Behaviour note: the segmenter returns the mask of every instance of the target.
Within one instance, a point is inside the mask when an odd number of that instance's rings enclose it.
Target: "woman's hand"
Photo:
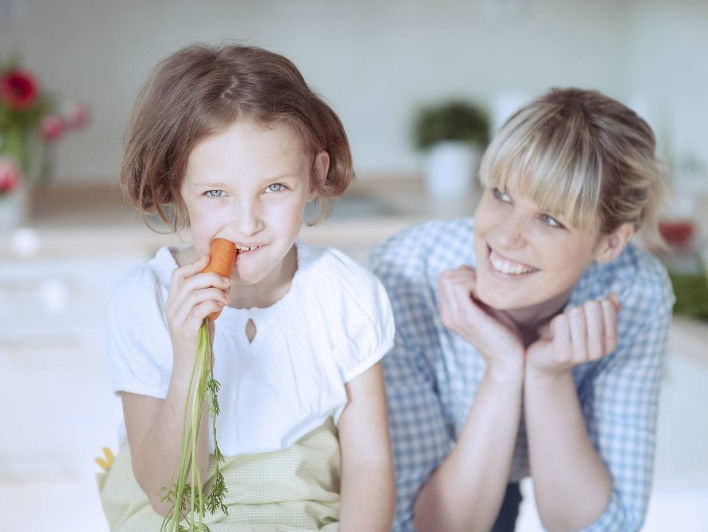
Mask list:
[[[556,375],[568,372],[576,365],[598,360],[616,349],[617,337],[616,330],[617,314],[622,306],[616,294],[611,294],[605,299],[588,301],[580,307],[571,308],[553,318],[536,342],[529,347],[526,354],[528,369],[537,374]]]
[[[518,330],[513,322],[505,313],[491,309],[474,297],[476,285],[476,272],[468,266],[462,266],[456,269],[442,272],[438,278],[440,315],[443,325],[463,338],[475,347],[483,355],[489,370],[516,373],[523,372],[524,360],[524,348]]]
[[[173,368],[190,371],[197,351],[198,343],[198,332],[205,318],[212,312],[221,310],[229,301],[228,291],[231,281],[214,272],[202,274],[202,270],[206,267],[210,260],[209,255],[205,255],[193,263],[177,268],[173,271],[166,305],[166,315],[174,353]],[[209,326],[209,334],[213,340],[214,326],[211,322]]]

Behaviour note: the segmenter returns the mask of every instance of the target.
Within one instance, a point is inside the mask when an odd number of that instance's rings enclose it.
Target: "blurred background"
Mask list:
[[[520,104],[556,85],[597,89],[635,109],[654,129],[674,198],[662,225],[672,251],[661,255],[671,270],[679,300],[672,330],[660,412],[655,486],[645,531],[704,531],[708,488],[708,299],[704,268],[708,246],[708,2],[689,0],[471,0],[258,1],[204,0],[93,2],[86,0],[0,0],[0,73],[17,98],[0,107],[0,509],[7,530],[106,530],[94,481],[102,446],[117,451],[117,431],[122,415],[119,399],[110,394],[104,361],[104,314],[110,290],[127,269],[152,257],[161,245],[189,242],[189,234],[161,235],[147,229],[137,213],[123,203],[117,184],[124,129],[138,86],[158,60],[190,42],[236,42],[264,47],[293,59],[309,83],[328,99],[341,118],[351,141],[358,181],[337,204],[331,219],[302,233],[310,242],[337,246],[364,263],[371,247],[408,225],[434,217],[471,215],[479,191],[472,178],[487,139]],[[533,506],[531,485],[526,482],[519,532],[541,531]]]

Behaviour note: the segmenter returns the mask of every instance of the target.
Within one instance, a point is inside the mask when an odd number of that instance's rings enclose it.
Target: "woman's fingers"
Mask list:
[[[596,300],[587,301],[583,306],[587,325],[587,354],[590,361],[598,360],[606,354],[605,347],[605,325],[602,306],[600,302]]]
[[[617,324],[617,316],[620,306],[618,306],[619,301],[616,302],[605,299],[600,302],[603,311],[604,331],[604,344],[605,354],[615,351],[617,344],[617,334],[616,330]]]
[[[579,364],[587,361],[588,357],[587,334],[587,326],[585,313],[582,307],[576,307],[569,310],[568,314],[570,325],[570,329],[572,349],[572,358],[574,364]]]

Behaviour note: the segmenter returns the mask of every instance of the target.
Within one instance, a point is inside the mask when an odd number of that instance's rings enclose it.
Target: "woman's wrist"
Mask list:
[[[523,357],[520,357],[520,362],[511,362],[507,361],[501,362],[488,362],[485,374],[486,377],[495,382],[507,384],[510,384],[523,381],[525,374],[525,366],[523,362]]]
[[[554,386],[561,382],[569,378],[572,379],[572,368],[556,368],[552,369],[548,368],[540,368],[528,363],[527,365],[524,378],[525,382],[532,382],[547,386]]]

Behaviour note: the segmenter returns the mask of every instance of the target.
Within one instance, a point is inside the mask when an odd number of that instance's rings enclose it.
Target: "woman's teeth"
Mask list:
[[[520,275],[538,271],[538,270],[519,263],[507,260],[502,258],[492,250],[489,257],[493,268],[499,272],[510,275]]]
[[[240,251],[245,251],[243,252],[249,251],[253,251],[263,246],[254,246],[248,247],[244,246],[236,245],[236,248]]]

